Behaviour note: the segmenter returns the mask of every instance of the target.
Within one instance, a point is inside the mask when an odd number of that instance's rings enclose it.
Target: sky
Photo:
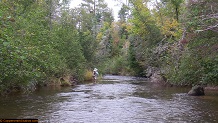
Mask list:
[[[120,4],[120,2],[113,0],[105,0],[105,2],[109,5],[107,6],[113,10],[114,17],[117,22],[118,19],[118,12],[120,9],[122,4]],[[71,0],[70,8],[71,6],[72,8],[77,6],[83,1],[81,0]],[[126,0],[118,0],[124,3],[126,3]]]

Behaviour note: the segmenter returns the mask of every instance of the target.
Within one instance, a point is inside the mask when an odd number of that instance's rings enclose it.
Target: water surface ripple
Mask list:
[[[188,88],[162,87],[145,80],[132,77],[116,76],[106,76],[104,80],[94,83],[82,84],[75,87],[61,88],[45,88],[28,95],[14,95],[3,98],[0,99],[1,106],[0,109],[0,118],[37,118],[40,122],[63,123],[155,123],[202,123],[213,123],[218,122],[218,92],[208,92],[204,97],[197,97],[187,96],[186,92],[190,89]]]

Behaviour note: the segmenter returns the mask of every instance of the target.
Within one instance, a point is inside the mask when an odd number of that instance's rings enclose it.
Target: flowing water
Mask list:
[[[74,87],[46,88],[42,88],[28,95],[20,94],[16,94],[5,97],[1,97],[0,102],[0,118],[14,118],[18,119],[31,118],[37,119],[41,122],[62,123],[176,123],[218,123],[218,92],[214,92],[206,91],[206,95],[198,97],[188,96],[187,93],[190,88],[163,87],[145,80],[133,78],[134,77],[114,76],[105,76],[104,79],[95,83],[86,83],[78,85]]]

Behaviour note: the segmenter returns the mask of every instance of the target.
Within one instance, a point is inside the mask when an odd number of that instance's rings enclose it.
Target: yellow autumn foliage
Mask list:
[[[103,34],[104,33],[100,32],[98,33],[96,38],[97,42],[100,42],[103,36]]]
[[[161,30],[162,34],[168,37],[172,37],[179,38],[180,37],[182,33],[182,29],[180,28],[180,24],[174,19],[168,19],[163,23],[163,27],[162,25]]]
[[[92,80],[92,76],[93,74],[91,70],[86,70],[84,77],[84,80],[87,81],[91,81]]]

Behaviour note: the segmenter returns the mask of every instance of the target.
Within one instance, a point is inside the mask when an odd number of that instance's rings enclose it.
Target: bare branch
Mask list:
[[[203,15],[202,15],[198,17],[203,19],[201,20],[213,19],[214,18],[218,18],[218,13],[214,13],[216,14]]]
[[[199,32],[210,30],[212,30],[217,27],[218,27],[218,24],[217,24],[213,26],[209,26],[208,28],[202,30],[198,30],[194,31],[198,33]]]

